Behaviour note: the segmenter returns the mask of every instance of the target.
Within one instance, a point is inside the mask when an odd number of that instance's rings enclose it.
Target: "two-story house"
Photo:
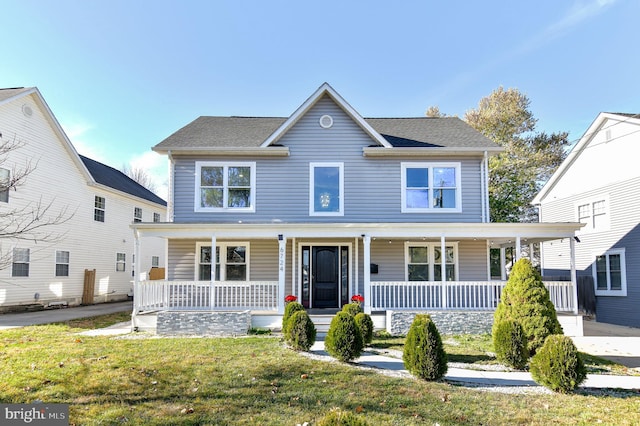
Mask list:
[[[37,88],[0,89],[0,193],[0,287],[0,311],[61,305],[73,305],[125,300],[132,295],[134,272],[148,272],[154,267],[164,267],[166,254],[163,239],[148,240],[136,261],[139,267],[134,271],[134,236],[129,226],[133,221],[158,222],[166,219],[166,202],[117,170],[78,154]],[[18,180],[19,185],[6,184]]]
[[[364,118],[325,82],[290,117],[199,117],[155,146],[154,151],[167,155],[170,163],[170,192],[168,206],[169,223],[134,223],[136,235],[167,238],[168,250],[166,281],[136,283],[135,325],[144,326],[143,313],[196,310],[211,311],[250,309],[253,325],[279,327],[285,295],[294,295],[311,313],[334,312],[357,294],[364,296],[364,310],[380,314],[376,326],[385,326],[384,312],[414,310],[450,312],[479,311],[486,317],[494,309],[504,282],[491,280],[489,250],[573,237],[578,224],[548,223],[521,224],[489,223],[488,183],[488,158],[502,149],[457,118]],[[573,288],[562,283],[564,298],[559,309],[574,312]],[[180,322],[178,315],[171,322]]]
[[[596,321],[629,326],[640,327],[640,211],[640,173],[635,156],[640,155],[640,114],[600,113],[562,164],[533,201],[539,205],[541,221],[575,221],[585,224],[576,234],[579,241],[576,246],[575,259],[578,275],[592,277],[596,296]],[[567,274],[570,265],[565,253],[567,241],[543,244],[542,266],[545,273],[549,275]]]

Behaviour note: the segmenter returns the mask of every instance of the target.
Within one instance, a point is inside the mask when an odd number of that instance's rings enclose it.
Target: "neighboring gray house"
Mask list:
[[[577,234],[576,254],[575,258],[577,273],[593,277],[596,297],[596,318],[600,322],[640,327],[640,206],[640,169],[637,164],[640,153],[640,114],[600,113],[562,164],[533,201],[540,206],[540,219],[546,221],[574,221],[586,224]],[[545,273],[549,275],[566,274],[571,264],[564,254],[568,239],[561,242],[544,243],[543,247],[542,266]]]
[[[365,311],[379,313],[407,310],[452,311],[493,311],[505,282],[491,280],[489,250],[573,237],[578,223],[490,224],[488,196],[488,157],[501,151],[500,147],[457,118],[363,118],[329,84],[323,84],[288,118],[200,117],[153,147],[154,151],[167,155],[170,163],[169,223],[134,223],[137,235],[167,238],[168,246],[166,281],[136,283],[136,313],[196,309],[210,312],[228,309],[250,309],[254,325],[279,326],[286,295],[294,295],[311,312],[334,312],[357,294],[364,296]],[[552,288],[558,310],[575,312],[573,283],[561,283]],[[385,326],[384,315],[378,317],[377,326]]]

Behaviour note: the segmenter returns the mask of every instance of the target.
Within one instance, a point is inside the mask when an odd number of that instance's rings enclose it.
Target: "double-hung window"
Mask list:
[[[609,223],[608,200],[608,196],[604,196],[593,199],[581,201],[582,202],[577,203],[577,219],[580,222],[586,225],[577,232],[583,234],[608,231],[610,227]]]
[[[55,277],[69,277],[69,260],[70,258],[69,251],[65,251],[57,250],[55,253],[56,258]]]
[[[134,222],[142,222],[142,208],[136,207],[134,207]]]
[[[5,203],[9,201],[10,172],[8,169],[0,168],[0,202],[5,202]]]
[[[407,242],[405,248],[406,270],[406,281],[442,281],[442,246],[438,243],[417,243]],[[457,243],[449,243],[445,245],[445,281],[457,281]]]
[[[596,296],[626,296],[627,292],[625,252],[625,248],[618,248],[609,250],[602,254],[596,255],[593,265],[593,276],[595,284],[595,290]]]
[[[211,246],[200,242],[197,246],[198,257],[197,274],[198,280],[203,281],[207,281],[211,279],[213,261],[215,264],[215,281],[249,281],[249,243],[225,242],[217,243],[214,258]]]
[[[255,212],[256,185],[256,162],[233,162],[229,163],[219,162],[196,162],[195,211],[212,211]]]
[[[104,197],[96,196],[95,195],[94,202],[94,220],[97,221],[101,222],[105,222],[105,209],[106,201]]]
[[[402,213],[451,212],[461,212],[461,168],[460,163],[407,163],[401,164],[401,183],[402,187],[401,200],[401,209]]]
[[[124,272],[126,268],[126,254],[124,253],[117,253],[116,256],[116,271],[119,272]]]
[[[344,216],[344,168],[343,163],[310,163],[310,189],[309,212],[310,216]]]
[[[26,248],[13,248],[12,271],[12,277],[29,277],[30,253],[30,249]]]

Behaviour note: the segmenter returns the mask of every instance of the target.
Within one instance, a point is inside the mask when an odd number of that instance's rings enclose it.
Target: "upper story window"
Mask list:
[[[95,195],[94,208],[94,219],[95,221],[104,222],[105,220],[105,209],[106,201],[104,197],[96,196]]]
[[[440,244],[436,243],[415,243],[407,242],[405,248],[406,270],[406,281],[442,281],[442,248]],[[457,244],[448,243],[445,247],[445,281],[457,281]]]
[[[26,248],[13,248],[12,269],[12,277],[29,277],[30,253],[30,249]]]
[[[344,168],[343,163],[310,163],[310,187],[309,214],[312,216],[344,216]]]
[[[401,199],[402,205],[401,209],[402,213],[449,212],[461,212],[461,180],[460,163],[401,163],[401,182],[402,188]]]
[[[134,222],[142,222],[142,208],[136,207],[134,207]]]
[[[69,263],[70,256],[69,251],[56,251],[56,260],[55,277],[69,277]]]
[[[196,190],[195,211],[222,211],[255,212],[255,194],[256,190],[255,163],[246,163],[196,162]]]
[[[9,194],[10,176],[10,172],[8,169],[0,168],[0,202],[5,202],[5,203],[9,201]]]
[[[595,284],[595,292],[597,296],[627,296],[626,272],[625,249],[621,248],[619,249],[613,249],[609,250],[603,254],[595,256],[595,261],[593,264],[593,276]]]
[[[153,216],[153,222],[160,222],[161,218],[160,220],[160,213],[155,213],[154,211]]]
[[[124,253],[117,253],[116,256],[116,271],[119,272],[124,272],[126,268],[126,254]]]
[[[224,242],[217,245],[215,252],[215,281],[249,281],[249,243]],[[197,246],[198,254],[197,276],[199,281],[206,281],[211,279],[213,254],[211,248],[211,244],[207,245],[199,243]],[[221,260],[220,253],[224,254]]]
[[[605,196],[589,200],[584,200],[577,203],[576,206],[577,217],[578,221],[586,225],[578,231],[580,234],[589,233],[600,232],[609,230],[610,225],[609,224],[608,197]]]

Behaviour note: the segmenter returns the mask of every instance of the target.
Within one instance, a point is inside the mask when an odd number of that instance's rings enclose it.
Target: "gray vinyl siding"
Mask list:
[[[613,185],[574,195],[570,197],[543,204],[542,209],[542,218],[546,221],[577,221],[575,206],[579,201],[608,195],[609,199],[610,227],[608,231],[596,233],[578,233],[580,242],[576,244],[576,267],[578,275],[591,275],[591,268],[595,255],[614,248],[625,248],[627,297],[611,296],[597,296],[597,317],[598,321],[640,327],[640,315],[638,309],[640,299],[640,176]],[[568,261],[558,262],[556,249],[561,246],[568,246],[567,241],[563,243],[554,242],[554,247],[549,243],[545,244],[544,260],[546,269],[569,269]]]
[[[277,142],[290,149],[290,157],[267,158],[201,157],[175,156],[175,166],[174,221],[183,223],[255,221],[318,222],[481,222],[481,198],[480,159],[470,157],[454,160],[461,163],[462,213],[431,213],[425,214],[401,213],[401,163],[411,161],[430,162],[451,162],[446,158],[378,158],[364,157],[362,149],[375,143],[360,127],[329,98],[325,96]],[[194,212],[195,161],[256,161],[256,209],[255,213],[221,212]],[[309,166],[310,162],[342,162],[344,166],[344,216],[309,216]],[[335,124],[329,129],[322,129],[317,122],[323,114],[332,115]]]

